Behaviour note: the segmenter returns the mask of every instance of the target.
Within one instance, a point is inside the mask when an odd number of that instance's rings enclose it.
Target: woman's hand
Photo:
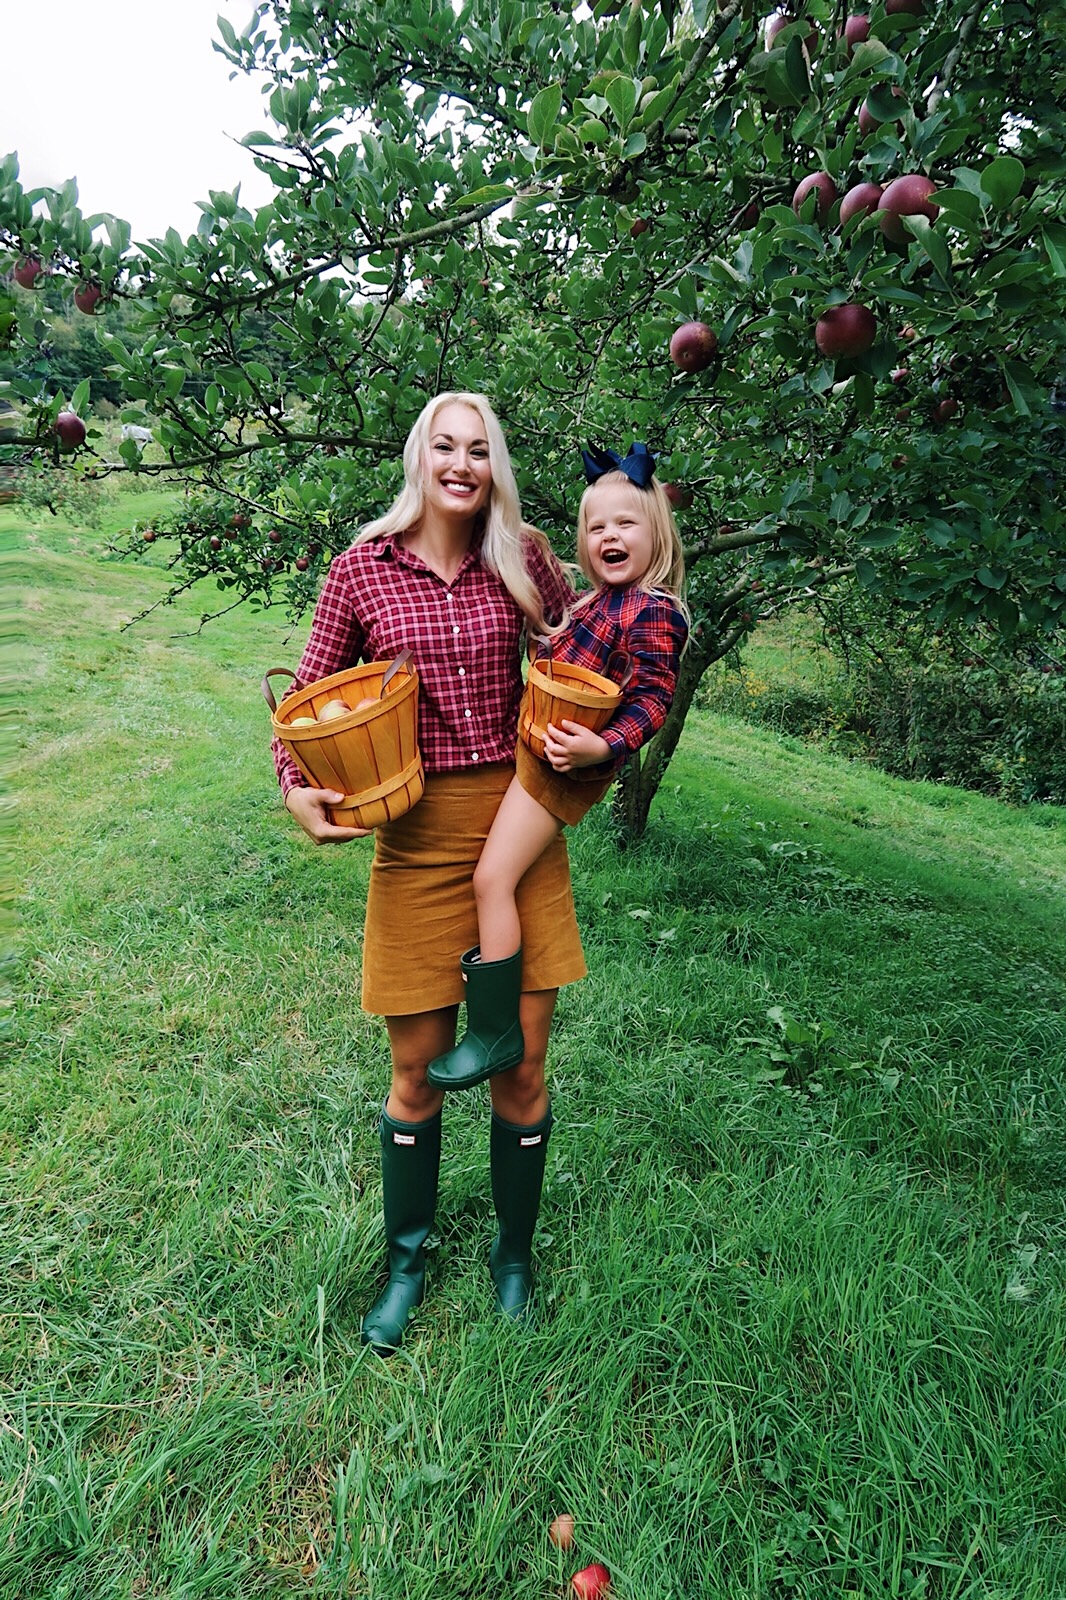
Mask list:
[[[333,790],[298,786],[291,789],[285,798],[286,807],[316,845],[340,843],[366,837],[374,830],[342,827],[332,825],[327,814],[328,807],[344,802],[344,794]]]
[[[599,734],[573,721],[564,721],[557,727],[549,723],[544,740],[545,756],[556,771],[563,773],[598,765],[613,758],[614,751]]]

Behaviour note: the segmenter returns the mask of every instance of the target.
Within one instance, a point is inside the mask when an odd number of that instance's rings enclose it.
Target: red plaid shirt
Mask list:
[[[622,703],[600,735],[611,746],[616,770],[662,726],[675,690],[680,658],[689,631],[685,618],[673,599],[665,593],[644,591],[632,585],[620,588],[605,585],[589,600],[577,608],[566,630],[551,640],[551,656],[619,680],[617,663],[608,668],[610,655],[621,651],[632,660],[633,675],[625,689]]]
[[[311,633],[290,692],[360,662],[394,658],[404,647],[411,648],[419,678],[418,737],[424,764],[428,772],[443,772],[513,760],[522,687],[520,664],[521,612],[502,582],[482,564],[475,547],[464,558],[450,585],[391,534],[352,547],[333,560],[315,611]],[[525,550],[527,567],[541,595],[547,619],[557,620],[574,598],[560,565],[530,539]],[[271,746],[283,795],[306,781],[278,739]]]

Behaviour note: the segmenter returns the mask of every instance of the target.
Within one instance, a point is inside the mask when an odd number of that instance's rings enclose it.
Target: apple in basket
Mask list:
[[[289,725],[291,727],[316,725],[317,719],[310,716],[300,716],[292,719]]]
[[[351,709],[346,702],[340,699],[335,699],[328,702],[319,713],[318,721],[326,721],[348,715]]]

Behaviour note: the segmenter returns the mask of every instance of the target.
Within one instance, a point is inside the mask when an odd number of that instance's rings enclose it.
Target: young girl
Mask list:
[[[521,927],[515,896],[519,882],[566,825],[576,823],[606,792],[618,767],[663,725],[675,687],[688,625],[681,594],[684,580],[683,555],[671,508],[662,485],[654,478],[654,460],[644,445],[633,445],[624,460],[612,451],[583,452],[588,483],[580,505],[577,532],[578,562],[595,590],[574,605],[564,626],[551,637],[551,655],[610,677],[611,657],[627,657],[634,668],[621,704],[601,734],[568,720],[548,727],[542,763],[519,741],[515,776],[497,812],[473,877],[480,943],[461,958],[467,1005],[467,1034],[453,1050],[429,1063],[428,1080],[438,1088],[466,1088],[513,1066],[524,1050],[517,1005],[521,986]]]

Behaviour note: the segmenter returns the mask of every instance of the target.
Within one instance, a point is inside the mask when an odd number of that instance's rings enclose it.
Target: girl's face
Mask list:
[[[654,556],[653,537],[642,490],[628,484],[614,483],[593,486],[586,500],[586,546],[589,564],[598,584],[621,587],[640,582],[649,570]]]
[[[450,519],[472,517],[487,504],[491,491],[492,477],[488,442],[479,412],[463,404],[449,403],[438,410],[431,424],[428,443],[429,453],[426,471],[425,498],[427,505]]]

